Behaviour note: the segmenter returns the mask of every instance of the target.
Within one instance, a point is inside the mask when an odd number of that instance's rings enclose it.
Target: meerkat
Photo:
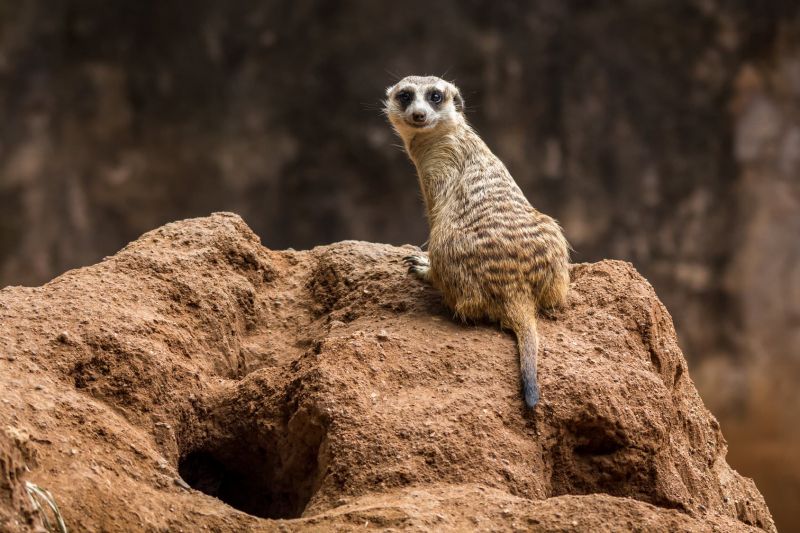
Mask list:
[[[569,246],[558,223],[531,206],[505,166],[467,122],[464,113],[464,99],[455,85],[437,77],[408,76],[386,90],[385,111],[392,126],[403,142],[407,153],[416,168],[429,223],[428,253],[404,257],[410,272],[440,291],[445,305],[463,320],[489,319],[514,332],[517,340],[524,398],[528,406],[535,407],[540,396],[537,378],[537,355],[538,349],[537,316],[540,311],[560,307],[565,300],[569,285]]]

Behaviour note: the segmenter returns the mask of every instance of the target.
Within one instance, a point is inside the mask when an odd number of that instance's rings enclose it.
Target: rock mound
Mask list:
[[[348,528],[496,529],[648,531],[775,530],[768,509],[752,482],[741,477],[725,463],[726,445],[716,420],[704,407],[690,379],[668,314],[649,284],[627,263],[608,261],[573,266],[569,304],[552,318],[539,320],[543,346],[539,365],[542,403],[531,413],[520,397],[516,350],[511,336],[487,324],[455,324],[433,290],[406,275],[400,260],[410,249],[359,242],[344,242],[303,252],[267,250],[238,216],[223,213],[174,223],[148,233],[98,265],[69,272],[38,288],[11,287],[0,291],[0,422],[7,436],[0,435],[0,529],[34,529],[36,519],[20,492],[24,477],[51,491],[72,530],[222,531]],[[27,435],[28,455],[14,449],[12,435]]]

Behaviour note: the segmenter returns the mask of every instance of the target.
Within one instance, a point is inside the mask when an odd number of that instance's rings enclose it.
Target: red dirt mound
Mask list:
[[[0,437],[0,528],[24,531],[38,527],[21,487],[24,476],[52,493],[72,531],[181,531],[302,530],[373,528],[614,531],[690,531],[775,530],[768,509],[752,482],[741,477],[725,463],[726,445],[716,420],[704,407],[687,372],[669,315],[650,286],[629,264],[609,261],[573,266],[569,304],[554,316],[539,321],[543,347],[539,364],[542,401],[532,413],[521,399],[515,346],[510,335],[489,324],[465,325],[452,321],[435,291],[406,275],[401,259],[410,249],[359,242],[344,242],[303,252],[267,250],[239,217],[225,213],[171,224],[148,233],[99,265],[69,272],[39,288],[12,287],[0,291],[0,423],[9,437]],[[10,435],[25,435],[25,454]]]

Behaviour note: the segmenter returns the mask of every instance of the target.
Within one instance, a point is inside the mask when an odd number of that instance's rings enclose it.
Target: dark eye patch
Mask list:
[[[401,91],[396,94],[395,99],[402,107],[404,110],[412,102],[414,98],[414,93],[410,90],[406,89]]]
[[[426,94],[427,100],[432,103],[434,108],[438,108],[444,100],[444,94],[440,90],[436,89],[430,89]]]

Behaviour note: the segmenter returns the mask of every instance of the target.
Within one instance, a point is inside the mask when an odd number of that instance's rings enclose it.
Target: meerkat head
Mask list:
[[[427,133],[446,130],[464,122],[464,102],[459,90],[456,86],[440,78],[432,76],[423,77],[417,76],[408,76],[386,90],[385,111],[391,123],[400,136],[406,140],[420,133]]]

